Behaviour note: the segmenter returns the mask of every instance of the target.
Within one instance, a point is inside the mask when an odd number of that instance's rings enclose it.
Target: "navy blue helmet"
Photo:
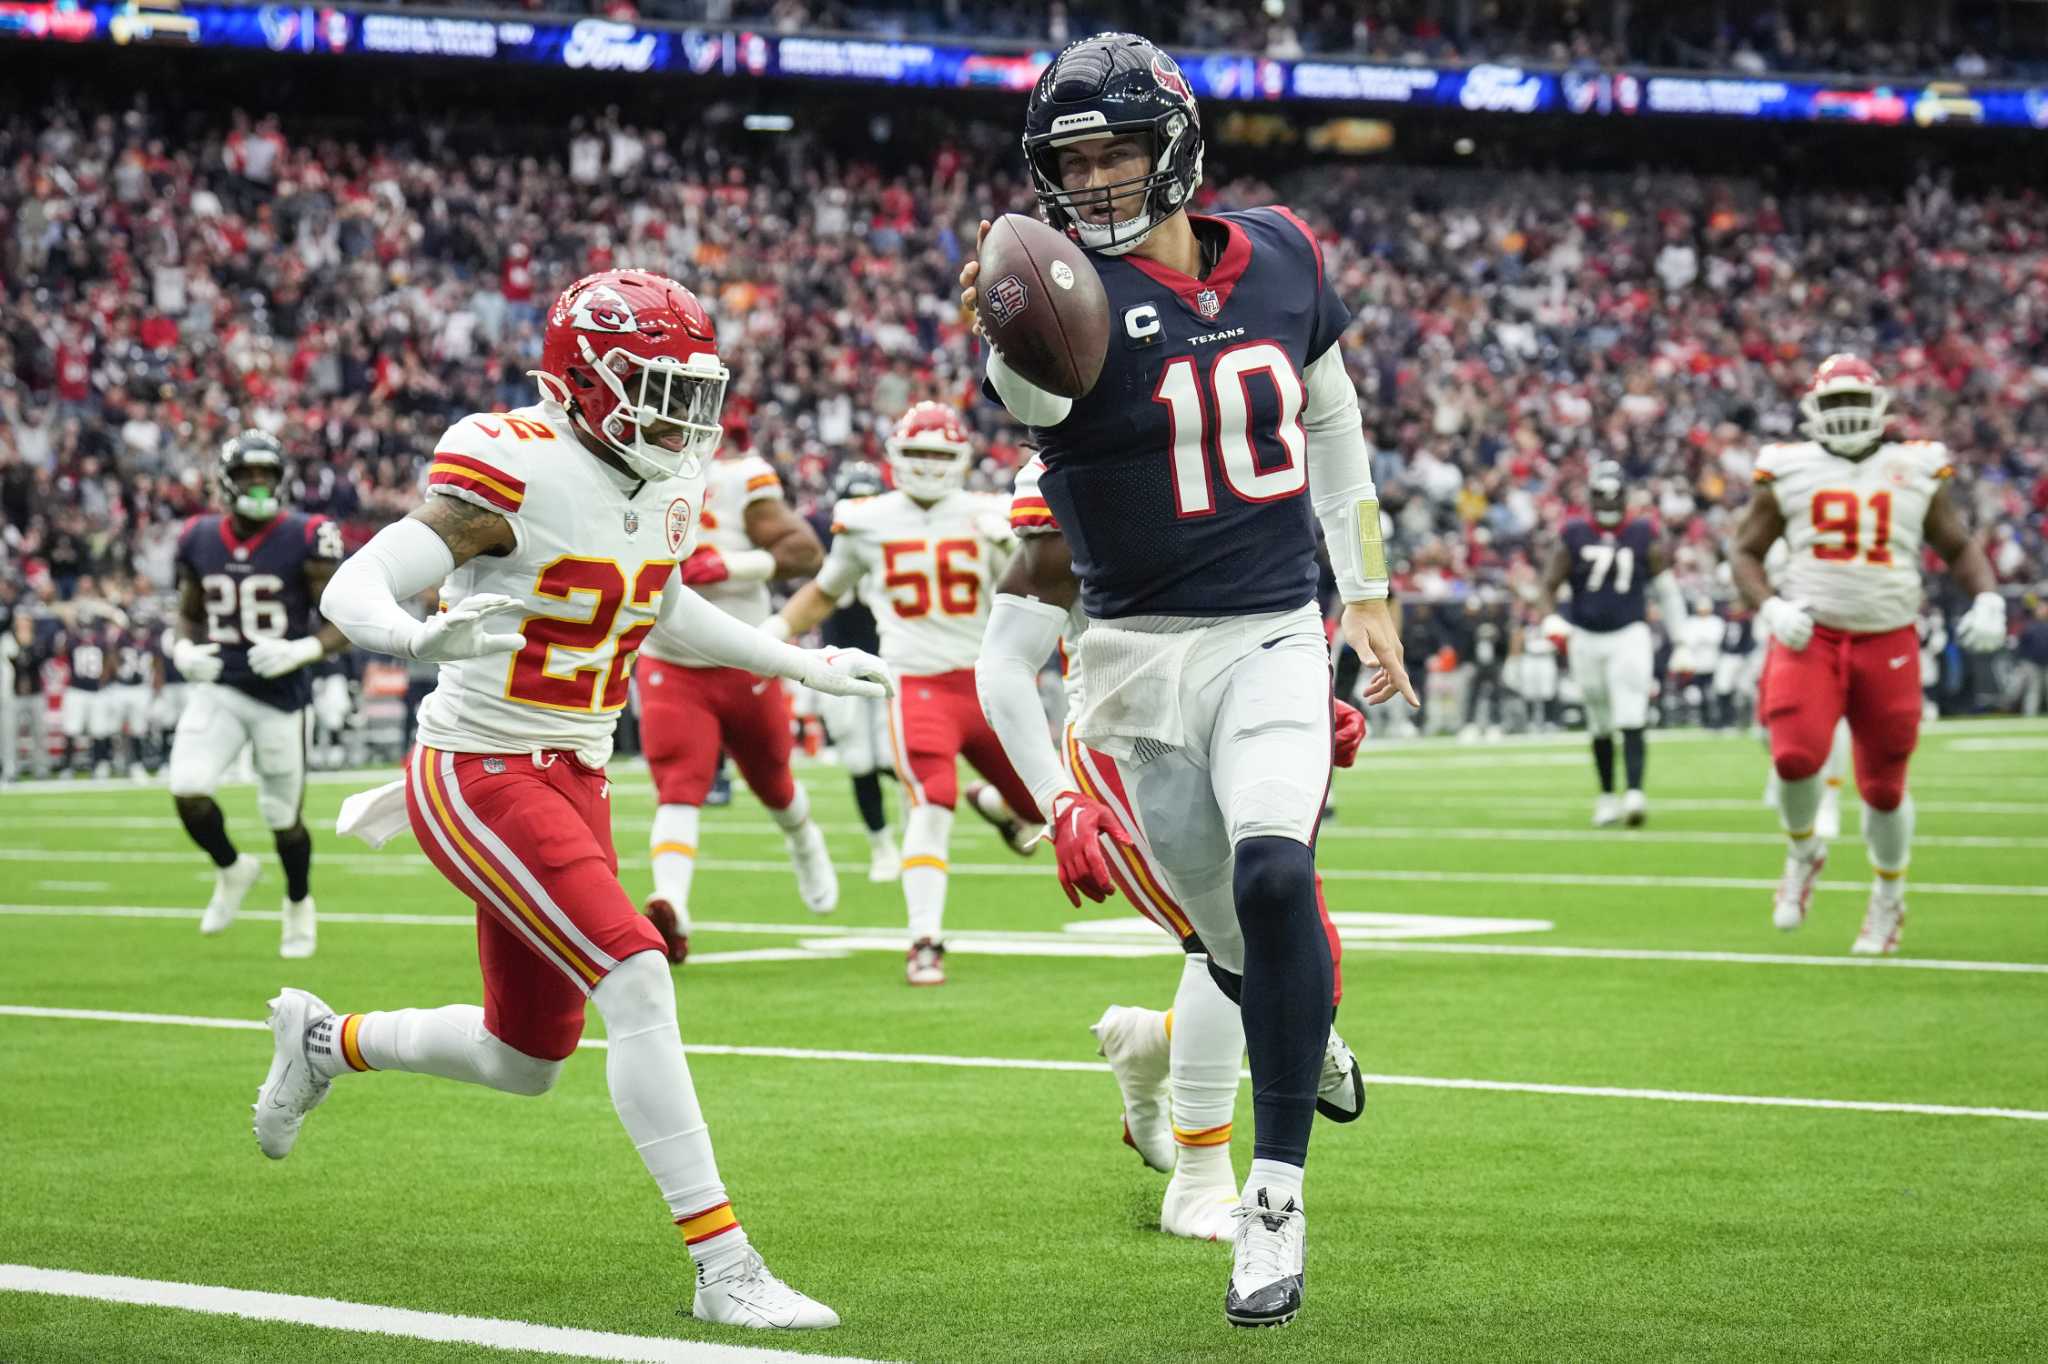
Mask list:
[[[1196,103],[1189,83],[1172,58],[1148,40],[1130,33],[1103,33],[1068,44],[1043,71],[1029,100],[1022,143],[1042,211],[1053,226],[1074,236],[1084,248],[1112,256],[1128,252],[1173,213],[1188,206],[1202,176],[1203,139]],[[1064,188],[1059,171],[1059,149],[1085,140],[1134,135],[1148,141],[1152,167],[1146,174],[1072,192]],[[1109,204],[1137,188],[1143,191],[1142,210],[1121,222],[1089,223],[1076,210],[1091,203]]]
[[[873,463],[865,460],[855,460],[842,465],[836,474],[832,484],[835,500],[876,496],[883,492],[886,486],[881,469]]]
[[[1599,526],[1611,528],[1622,523],[1626,510],[1626,492],[1624,471],[1618,461],[1603,459],[1593,465],[1589,478],[1589,492],[1593,518]]]
[[[275,519],[283,508],[281,496],[285,474],[283,448],[275,438],[261,430],[249,429],[225,441],[219,452],[218,483],[229,505],[237,517],[250,522],[265,522]]]

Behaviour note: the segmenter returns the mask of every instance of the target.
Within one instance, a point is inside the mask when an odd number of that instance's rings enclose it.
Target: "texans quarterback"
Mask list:
[[[1592,820],[1596,826],[1644,824],[1648,808],[1643,788],[1646,764],[1645,728],[1654,673],[1654,646],[1645,612],[1646,588],[1656,590],[1667,631],[1689,615],[1653,525],[1647,519],[1628,516],[1624,471],[1616,461],[1600,460],[1590,470],[1588,517],[1569,520],[1546,568],[1540,599],[1546,636],[1565,636],[1568,672],[1581,693],[1600,791]],[[1625,791],[1618,799],[1614,792],[1615,731],[1622,739]],[[1568,627],[1556,615],[1556,594],[1569,582]]]
[[[171,740],[167,782],[183,827],[216,866],[216,884],[199,929],[210,936],[229,928],[262,868],[256,856],[237,852],[212,793],[246,746],[257,777],[259,811],[270,828],[286,883],[280,951],[285,958],[311,957],[317,945],[316,911],[310,890],[311,838],[302,820],[311,665],[346,648],[347,640],[337,626],[319,620],[319,607],[345,552],[339,526],[326,518],[285,510],[278,496],[286,474],[283,449],[274,436],[250,429],[223,443],[216,478],[228,511],[192,518],[181,533],[176,552],[177,616],[170,660],[186,684],[186,698]]]
[[[1108,355],[1094,389],[1074,400],[1036,388],[990,350],[986,389],[1027,426],[1044,459],[1043,497],[1063,536],[1026,541],[1003,578],[983,650],[1036,661],[1051,656],[1076,593],[1089,622],[1079,647],[1089,694],[1075,736],[1120,765],[1133,832],[1110,805],[1070,785],[1044,725],[1003,738],[1033,791],[1044,792],[1060,862],[1084,894],[1108,894],[1099,840],[1142,834],[1160,866],[1184,885],[1202,885],[1230,858],[1233,896],[1220,922],[1194,921],[1202,938],[1242,937],[1242,973],[1218,980],[1239,999],[1254,1085],[1255,1158],[1240,1201],[1225,1319],[1241,1326],[1291,1321],[1302,1303],[1305,1231],[1303,1171],[1330,1029],[1334,963],[1317,905],[1313,846],[1329,780],[1332,746],[1329,652],[1318,607],[1317,521],[1321,522],[1345,606],[1340,628],[1373,669],[1366,700],[1416,699],[1387,602],[1388,574],[1361,415],[1338,341],[1350,315],[1327,277],[1313,233],[1284,207],[1197,217],[1188,208],[1202,174],[1202,128],[1190,87],[1170,57],[1140,36],[1111,32],[1069,44],[1042,73],[1026,108],[1023,150],[1044,216],[1091,253],[1110,305]],[[975,309],[979,263],[961,271],[962,305]]]
[[[700,816],[723,751],[729,753],[785,838],[802,903],[814,913],[830,913],[838,904],[838,883],[823,833],[812,817],[808,793],[792,771],[793,736],[790,702],[781,679],[713,665],[660,622],[644,641],[634,683],[640,706],[642,741],[659,802],[649,837],[654,890],[645,910],[662,931],[672,963],[687,959],[690,893],[700,842]],[[742,623],[757,628],[770,614],[769,580],[814,574],[823,561],[823,549],[812,528],[787,505],[776,470],[757,453],[711,459],[699,515],[702,543],[680,566],[681,581]]]
[[[2007,641],[2006,608],[1983,548],[1969,532],[1948,490],[1953,459],[1939,442],[1887,440],[1891,394],[1868,361],[1839,353],[1822,361],[1799,404],[1805,441],[1764,446],[1755,465],[1756,494],[1732,540],[1733,580],[1771,637],[1760,702],[1777,775],[1780,819],[1789,841],[1784,869],[1773,903],[1773,923],[1787,932],[1803,924],[1828,850],[1815,826],[1823,795],[1822,773],[1840,720],[1847,718],[1873,884],[1853,953],[1880,956],[1897,952],[1906,911],[1905,882],[1915,816],[1905,777],[1922,718],[1917,621],[1922,599],[1921,562],[1924,545],[1938,554],[1973,601],[1957,625],[1957,641],[1972,652],[1994,652]],[[1765,558],[1781,538],[1790,551],[1774,588]]]
[[[549,312],[537,380],[542,401],[508,413],[468,416],[443,435],[430,462],[426,503],[368,543],[329,584],[327,614],[363,649],[441,664],[436,689],[419,707],[419,738],[402,781],[351,799],[343,823],[375,842],[409,826],[434,866],[475,907],[484,1004],[338,1014],[310,992],[286,988],[270,1003],[274,1053],[254,1114],[263,1153],[283,1159],[336,1077],[381,1069],[430,1074],[530,1096],[547,1092],[582,1035],[587,1004],[594,1004],[607,1032],[606,1073],[613,1105],[677,1224],[698,1273],[692,1311],[698,1318],[737,1326],[795,1328],[837,1326],[837,1314],[775,1278],[752,1247],[722,1184],[682,1046],[663,938],[618,881],[605,766],[639,646],[658,621],[710,664],[800,680],[823,691],[882,694],[887,681],[878,659],[795,650],[752,629],[674,580],[693,547],[727,379],[709,317],[689,290],[667,278],[632,270],[596,273],[568,287]],[[421,623],[400,604],[439,583],[444,610]]]
[[[994,797],[970,790],[970,805],[1006,831],[1014,850],[1029,850],[1023,826],[1042,823],[1027,786],[1018,776],[976,703],[974,672],[994,582],[1014,542],[1003,497],[963,489],[973,451],[972,438],[958,412],[942,403],[920,401],[900,418],[886,444],[895,489],[872,498],[848,500],[835,508],[832,548],[817,578],[797,592],[767,627],[779,638],[794,638],[821,624],[863,584],[871,585],[883,658],[899,679],[890,736],[898,776],[908,802],[900,875],[912,942],[906,956],[906,982],[918,987],[945,983],[943,920],[948,880],[947,859],[962,755],[987,779]]]
[[[1151,851],[1129,802],[1124,772],[1114,758],[1079,742],[1070,718],[1062,746],[1063,771],[1042,770],[1033,796],[1048,805],[1067,789],[1116,809],[1128,838],[1113,838],[1111,848],[1069,841],[1064,850],[1085,855],[1087,864],[1060,863],[1060,881],[1072,905],[1110,883],[1140,915],[1170,934],[1183,951],[1182,971],[1169,1011],[1112,1004],[1091,1029],[1121,1093],[1123,1139],[1151,1168],[1170,1175],[1161,1204],[1160,1229],[1170,1235],[1215,1241],[1232,1238],[1240,1195],[1229,1152],[1245,1035],[1238,1002],[1222,991],[1212,960],[1230,977],[1243,974],[1243,942],[1234,922],[1234,861],[1228,854],[1205,881],[1189,882],[1169,871]],[[991,640],[976,667],[977,686],[985,715],[1005,746],[1030,756],[1046,720],[1036,692],[1039,662]],[[1020,541],[1047,540],[1035,549],[1039,582],[1050,582],[1064,557],[1070,594],[1079,591],[1057,521],[1042,494],[1043,459],[1034,455],[1018,472],[1011,504],[1011,524]],[[1351,1122],[1363,1113],[1366,1092],[1354,1056],[1332,1026],[1317,1092],[1317,1112],[1337,1122]],[[1085,713],[1086,687],[1080,643],[1089,621],[1077,602],[1069,610],[1058,641],[1067,716]],[[1332,697],[1333,766],[1350,768],[1366,735],[1361,712]],[[1324,907],[1319,877],[1316,902],[1331,949],[1333,972],[1332,1015],[1341,1001],[1341,943]],[[1213,944],[1196,931],[1196,921],[1209,925]],[[1045,609],[1034,599],[1024,609]]]

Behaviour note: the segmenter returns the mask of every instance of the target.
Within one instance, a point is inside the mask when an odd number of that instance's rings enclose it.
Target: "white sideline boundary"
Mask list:
[[[324,1298],[0,1263],[0,1290],[165,1308],[417,1340],[478,1345],[497,1349],[548,1353],[557,1357],[656,1364],[867,1364],[856,1358],[534,1324],[522,1321],[455,1315]]]
[[[1432,869],[1331,868],[1320,871],[1325,881],[1579,887],[1583,888],[1775,890],[1776,878],[1632,875],[1585,873],[1448,871]],[[192,850],[68,849],[0,848],[0,862],[75,864],[79,862],[179,865],[203,871],[206,860]],[[438,875],[424,857],[411,853],[329,853],[319,855],[320,865],[382,875]],[[2048,898],[2048,885],[1986,884],[1910,881],[1909,894],[1989,897]],[[1053,878],[1054,868],[1050,858],[1026,862],[982,863],[953,862],[949,870],[955,876]],[[698,871],[788,873],[787,859],[705,859],[698,860]],[[1823,881],[1817,890],[1867,894],[1867,881]],[[865,873],[868,863],[864,860],[835,860],[834,868],[846,874]],[[621,869],[644,870],[650,866],[647,858],[620,858]]]
[[[1365,1074],[1367,1083],[1391,1087],[1460,1090],[1663,1102],[2048,1122],[2048,1111],[1906,1102],[1726,1094],[1652,1088],[1577,1085],[1481,1079]],[[693,1055],[812,1061],[1075,1073],[1109,1073],[1109,1065],[1101,1062],[801,1048],[685,1044],[686,1053]],[[260,1020],[0,1004],[0,1017],[189,1027],[267,1032],[269,1026]],[[585,1038],[578,1049],[604,1049],[605,1039]]]
[[[1690,949],[1661,949],[1377,939],[1342,935],[1345,952],[1379,951],[1408,953],[1736,965],[1751,965],[2004,974],[2048,974],[2048,963],[1902,957],[1831,956]],[[1159,955],[1175,955],[1180,949],[1134,918],[1128,940],[1119,936],[1024,930],[949,930],[948,941],[969,952],[977,942],[1119,945],[1125,943],[1159,943]],[[168,906],[0,904],[0,917],[151,919],[197,921],[203,911]],[[841,937],[872,938],[891,932],[881,928],[826,923],[808,924],[697,920],[692,927],[703,935],[723,933],[829,941]],[[474,915],[322,911],[322,923],[473,929]],[[813,959],[824,953],[815,945],[799,950],[769,949],[692,954],[692,965]],[[278,922],[280,911],[243,910],[237,921]],[[890,939],[891,951],[909,945],[907,932]]]

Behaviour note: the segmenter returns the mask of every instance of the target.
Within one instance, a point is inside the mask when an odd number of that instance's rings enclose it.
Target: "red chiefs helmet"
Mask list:
[[[713,324],[694,294],[674,280],[640,270],[615,270],[589,275],[561,293],[548,316],[540,368],[532,372],[544,398],[565,408],[577,426],[615,452],[643,477],[666,478],[693,471],[696,462],[714,453],[723,437],[719,417],[729,374],[717,357]]]
[[[1891,395],[1873,366],[1855,355],[1838,353],[1822,361],[1799,405],[1805,434],[1838,456],[1860,459],[1872,451],[1885,432]]]
[[[930,400],[914,404],[899,420],[886,443],[888,462],[896,487],[916,498],[933,501],[963,486],[973,451],[971,434],[958,412],[948,405]]]

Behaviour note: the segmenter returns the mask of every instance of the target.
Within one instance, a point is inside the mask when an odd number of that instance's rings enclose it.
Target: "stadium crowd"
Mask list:
[[[1752,75],[1787,72],[1985,80],[2037,76],[2048,69],[2048,51],[1980,13],[1941,27],[1925,21],[1915,33],[1895,31],[1873,16],[1826,5],[1790,5],[1768,0],[1711,6],[1629,5],[1590,0],[1203,0],[1059,0],[1023,5],[994,0],[471,0],[459,8],[502,8],[611,18],[760,26],[780,32],[841,31],[892,37],[952,36],[1058,44],[1104,29],[1128,29],[1182,49],[1256,51],[1272,57],[1343,56],[1389,61],[1624,65],[1723,70]]]
[[[250,116],[177,139],[141,103],[126,109],[54,109],[0,128],[0,614],[61,614],[66,602],[161,595],[180,521],[209,502],[212,451],[250,423],[279,433],[297,460],[296,503],[343,521],[353,545],[416,502],[423,456],[460,414],[530,402],[541,306],[575,276],[617,264],[658,269],[689,282],[714,310],[734,378],[725,410],[732,446],[769,457],[808,512],[843,458],[878,455],[881,434],[911,400],[933,396],[971,407],[986,437],[980,479],[1004,487],[1023,436],[975,396],[980,360],[949,283],[981,213],[1032,208],[1008,126],[967,124],[914,160],[846,162],[796,137],[749,144],[700,124],[679,135],[595,117],[550,146],[485,155],[432,126],[406,142],[301,137],[276,116]],[[1324,236],[1329,267],[1355,312],[1347,353],[1370,417],[1402,598],[1412,603],[1412,643],[1424,653],[1473,653],[1465,602],[1499,617],[1503,645],[1519,636],[1543,554],[1593,457],[1615,456],[1678,545],[1680,578],[1698,603],[1730,601],[1721,552],[1758,443],[1790,433],[1796,392],[1819,357],[1841,348],[1869,354],[1896,387],[1902,430],[1953,446],[1966,507],[2018,604],[2048,575],[2048,229],[2027,197],[1958,195],[1936,178],[1899,193],[1813,188],[1774,199],[1755,185],[1678,175],[1601,179],[1396,168],[1318,168],[1282,185],[1230,174],[1220,153],[1204,207],[1292,202]],[[2022,674],[2009,663],[2000,675],[1950,679],[1958,704],[1990,704]]]

